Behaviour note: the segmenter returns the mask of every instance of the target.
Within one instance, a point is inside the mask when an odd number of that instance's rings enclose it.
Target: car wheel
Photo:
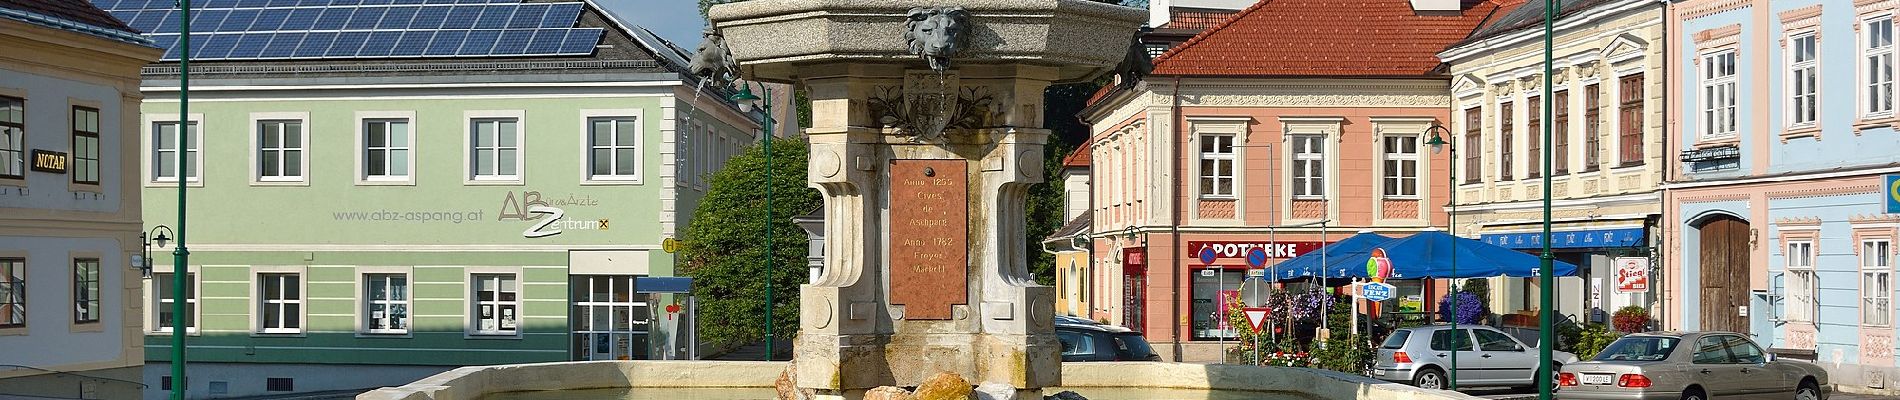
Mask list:
[[[1425,368],[1418,371],[1412,382],[1414,386],[1425,389],[1440,390],[1445,388],[1446,384],[1443,372],[1435,368]]]
[[[1821,400],[1820,391],[1817,385],[1811,381],[1805,381],[1800,384],[1797,390],[1794,398],[1797,400]]]
[[[1680,399],[1684,400],[1706,400],[1706,397],[1700,389],[1694,388],[1685,391]]]

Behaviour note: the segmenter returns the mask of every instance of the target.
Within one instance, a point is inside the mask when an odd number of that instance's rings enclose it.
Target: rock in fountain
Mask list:
[[[1060,347],[1053,330],[1053,290],[1035,283],[1028,271],[1024,203],[1029,186],[1043,181],[1043,92],[1051,84],[1091,80],[1126,60],[1131,36],[1146,18],[1145,11],[1083,0],[753,0],[714,6],[709,13],[746,80],[802,84],[812,102],[810,182],[825,197],[826,266],[817,282],[801,288],[801,326],[793,362],[797,386],[825,398],[856,398],[880,386],[917,387],[939,373],[1006,385],[1022,399],[1040,399],[1042,388],[1061,385]]]

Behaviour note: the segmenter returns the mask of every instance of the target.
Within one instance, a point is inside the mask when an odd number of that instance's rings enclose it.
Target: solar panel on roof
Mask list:
[[[468,29],[473,27],[483,8],[475,6],[452,6],[446,17],[440,29]]]
[[[418,11],[419,7],[414,7],[406,6],[404,7],[390,7],[385,15],[376,26],[377,29],[402,29],[407,28],[410,22]]]
[[[276,35],[259,55],[259,58],[264,58],[269,59],[290,57],[299,47],[301,42],[308,34],[297,31],[296,33],[281,33]]]
[[[236,59],[252,59],[257,58],[269,42],[276,35],[269,33],[250,33],[239,35],[238,39],[231,51],[223,58]]]
[[[539,26],[542,18],[546,13],[548,6],[541,4],[525,4],[517,7],[506,27],[508,29],[522,29],[535,28]]]
[[[406,31],[402,36],[392,50],[389,55],[399,57],[412,57],[422,55],[424,50],[428,45],[433,37],[438,32],[432,31]]]
[[[578,29],[570,30],[569,34],[564,38],[559,50],[559,54],[590,54],[598,43],[603,32],[600,28],[589,28],[587,29]]]
[[[323,10],[318,8],[297,8],[291,10],[284,23],[279,29],[290,31],[295,31],[308,30],[313,26]]]
[[[352,7],[335,7],[324,9],[311,28],[315,30],[334,30],[342,28],[356,12],[356,8]]]
[[[221,32],[241,32],[247,30],[251,24],[255,22],[261,10],[255,9],[238,9],[232,11],[222,24],[214,26],[206,26],[206,31]]]
[[[575,29],[583,3],[522,3],[518,0],[193,0],[193,57],[203,59],[273,59],[290,58],[575,55],[592,53],[604,30],[597,28]],[[91,0],[129,25],[146,33],[169,50],[165,60],[177,60],[178,20],[182,14],[173,10],[179,0]]]
[[[505,30],[497,41],[495,47],[489,51],[489,55],[520,55],[526,47],[532,38],[534,32],[531,30]]]
[[[226,9],[236,7],[237,0],[201,0],[199,1],[193,1],[194,4],[200,3],[204,4],[203,8],[212,9]]]
[[[510,17],[517,7],[515,6],[491,6],[483,6],[483,11],[481,15],[476,21],[475,29],[501,29],[506,27]]]
[[[234,7],[243,8],[261,8],[266,6],[269,2],[269,0],[236,0],[238,4]]]
[[[457,50],[464,42],[468,35],[469,31],[455,30],[450,30],[446,31],[439,31],[432,39],[428,46],[424,51],[423,55],[428,56],[449,56],[458,55]]]
[[[388,5],[393,2],[390,0],[362,0],[361,3],[363,5]]]
[[[369,32],[356,31],[358,32],[343,32],[337,35],[329,49],[325,51],[324,57],[355,57],[363,47],[369,35]]]
[[[193,57],[200,59],[222,59],[226,57],[236,45],[242,34],[215,34],[210,36],[209,39],[203,42],[203,46],[193,51]]]
[[[457,51],[456,55],[475,55],[477,56],[489,54],[497,41],[502,31],[494,30],[475,30],[470,32],[461,48]]]
[[[451,7],[443,6],[434,6],[432,7],[421,7],[419,11],[409,25],[408,29],[439,29],[447,17]]]
[[[371,33],[362,48],[356,55],[360,57],[381,57],[388,56],[395,46],[403,33],[399,31],[376,31]]]
[[[338,34],[334,32],[313,32],[304,37],[304,39],[290,55],[290,57],[299,58],[310,58],[323,57],[325,52],[336,38]]]
[[[562,4],[553,4],[549,9],[538,26],[544,28],[570,28],[575,26],[581,9],[581,5],[577,3],[566,3]]]
[[[204,10],[192,12],[191,23],[193,32],[207,32],[211,31],[222,23],[231,12],[231,10]]]
[[[266,7],[273,8],[283,8],[294,7],[300,4],[301,0],[269,0]]]
[[[389,8],[381,7],[364,7],[362,8],[355,8],[354,16],[343,27],[343,29],[352,30],[370,29],[374,27],[387,12]]]
[[[254,31],[274,31],[278,30],[282,27],[292,11],[291,9],[264,9],[258,16],[257,21],[247,30]]]

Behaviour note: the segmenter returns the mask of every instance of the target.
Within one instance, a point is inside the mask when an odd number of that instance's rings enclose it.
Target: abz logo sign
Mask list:
[[[566,210],[555,205],[568,205],[589,207],[599,205],[598,201],[590,197],[578,197],[574,195],[554,200],[553,204],[544,199],[540,191],[523,191],[517,199],[516,192],[510,191],[501,203],[497,221],[517,220],[515,221],[537,222],[527,227],[522,234],[525,238],[540,238],[558,235],[567,230],[609,230],[609,219],[583,220],[567,220]]]

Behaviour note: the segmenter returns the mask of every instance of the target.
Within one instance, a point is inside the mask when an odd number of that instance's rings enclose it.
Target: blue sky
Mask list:
[[[597,0],[598,3],[629,23],[644,27],[671,41],[689,50],[697,46],[704,23],[698,13],[696,0]]]

